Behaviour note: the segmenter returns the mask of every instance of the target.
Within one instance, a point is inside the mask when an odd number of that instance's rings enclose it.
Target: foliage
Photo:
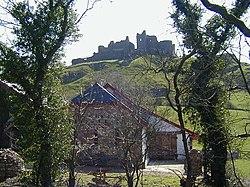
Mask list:
[[[15,122],[21,134],[19,143],[21,152],[26,160],[33,166],[32,175],[32,182],[34,186],[51,186],[53,182],[58,175],[59,167],[67,154],[69,126],[67,120],[67,103],[63,97],[59,79],[62,65],[57,61],[63,56],[63,47],[68,43],[76,40],[78,36],[77,32],[78,28],[75,24],[77,18],[73,8],[73,0],[67,1],[61,1],[54,0],[48,1],[35,2],[34,6],[30,6],[29,1],[17,2],[10,2],[6,8],[8,12],[13,18],[15,22],[12,26],[15,37],[10,46],[4,46],[2,43],[0,47],[1,57],[0,62],[1,70],[1,78],[17,83],[21,86],[25,92],[24,96],[17,98],[17,106],[14,112]]]
[[[6,90],[1,88],[0,91],[0,124],[0,148],[8,148],[9,144],[9,137],[5,134],[4,130],[6,127],[6,122],[9,118],[10,104],[11,100],[10,97],[8,97],[10,93]]]
[[[192,121],[195,122],[201,126],[203,132],[200,137],[202,138],[205,153],[204,160],[204,168],[205,178],[209,180],[208,173],[209,169],[211,172],[211,180],[214,186],[225,186],[226,184],[225,170],[228,140],[228,131],[225,125],[225,110],[227,98],[226,93],[227,89],[223,83],[222,79],[223,75],[222,73],[227,64],[220,58],[220,52],[226,49],[229,41],[235,35],[233,27],[218,16],[216,15],[207,20],[206,24],[202,25],[201,20],[203,12],[199,5],[186,0],[174,0],[173,3],[175,10],[171,17],[172,17],[179,33],[183,35],[184,39],[183,43],[186,48],[190,49],[196,53],[196,59],[191,63],[190,71],[186,76],[186,81],[190,86],[187,92],[187,108],[192,116]],[[240,8],[242,3],[238,3],[231,11],[240,16],[245,12]]]

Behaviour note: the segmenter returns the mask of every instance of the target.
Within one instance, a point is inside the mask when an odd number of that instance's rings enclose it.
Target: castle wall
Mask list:
[[[157,54],[158,48],[158,42],[156,36],[147,36],[146,49],[146,53],[149,54]]]
[[[158,47],[159,51],[160,54],[164,55],[164,54],[168,56],[173,56],[174,54],[175,48],[174,50],[174,45],[173,45],[171,40],[164,40],[166,41],[162,41],[158,43]]]
[[[167,40],[158,42],[157,37],[155,36],[148,36],[144,30],[142,33],[143,34],[137,34],[137,53],[143,55],[156,55],[173,56],[174,54],[174,45],[173,45],[171,40]]]
[[[145,54],[147,50],[146,49],[147,44],[146,39],[147,35],[146,37],[146,33],[144,30],[142,34],[137,33],[137,38],[136,36],[137,40],[137,50],[139,54],[142,53],[140,54]]]
[[[97,61],[101,60],[122,59],[127,59],[131,57],[131,56],[140,55],[155,55],[170,56],[174,56],[175,54],[175,45],[171,43],[173,42],[171,40],[167,40],[158,42],[157,37],[153,35],[153,36],[146,35],[146,31],[144,30],[140,35],[138,32],[136,37],[137,43],[137,48],[136,50],[134,44],[130,42],[128,36],[127,36],[125,40],[122,40],[118,42],[111,41],[108,46],[109,47],[99,46],[98,49],[98,53],[94,53],[92,57],[87,58],[83,61]],[[79,62],[75,60],[74,60],[72,60],[72,65],[73,63],[75,64]]]
[[[135,50],[134,45],[134,44],[130,42],[128,37],[125,38],[127,39],[117,42],[111,41],[108,46],[107,48],[103,46],[99,46],[98,49],[98,53],[95,53],[91,58],[90,56],[89,60],[102,60],[119,59],[125,59],[129,57],[134,51]]]

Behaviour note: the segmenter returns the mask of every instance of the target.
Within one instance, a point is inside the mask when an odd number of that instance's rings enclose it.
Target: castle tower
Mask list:
[[[142,33],[142,34],[137,33],[137,38],[136,36],[137,40],[137,49],[140,54],[146,54],[147,50],[146,45],[147,47],[147,37],[145,29]]]

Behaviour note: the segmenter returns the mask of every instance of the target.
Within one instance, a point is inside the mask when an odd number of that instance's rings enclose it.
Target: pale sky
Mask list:
[[[169,13],[172,12],[172,0],[101,0],[95,4],[94,8],[87,13],[80,23],[80,32],[83,36],[77,41],[65,47],[65,58],[63,58],[67,65],[70,65],[72,59],[89,57],[93,55],[93,53],[98,51],[98,46],[101,45],[107,47],[111,40],[115,42],[123,40],[128,36],[130,41],[136,46],[136,34],[141,33],[146,30],[147,35],[157,35],[158,41],[167,40],[171,40],[176,46],[177,55],[182,53],[178,53],[178,45],[181,41],[181,36],[176,33],[174,28],[172,28],[173,22]],[[77,0],[76,9],[81,14],[86,8],[86,4],[87,0]],[[210,1],[221,5],[225,2],[228,7],[233,0],[212,0]],[[250,63],[248,56],[249,46],[244,48],[243,53],[245,56],[244,61],[248,61]],[[0,29],[1,39],[6,38],[7,32],[1,27]],[[0,13],[2,19],[8,19],[6,15]],[[245,21],[250,22],[249,16],[246,16]],[[242,44],[246,46],[246,42],[243,40]],[[213,14],[209,11],[210,13],[207,17]],[[237,41],[235,44],[237,51]],[[191,0],[196,2],[200,0]],[[250,37],[247,42],[250,43]],[[0,0],[0,4],[4,3]],[[29,0],[31,3],[33,0]]]
[[[95,8],[88,12],[87,14],[81,22],[80,29],[80,33],[83,35],[78,42],[66,47],[66,58],[63,59],[69,64],[73,58],[82,58],[92,56],[94,52],[98,52],[98,46],[101,45],[107,47],[110,41],[116,42],[125,39],[127,35],[136,48],[136,33],[142,33],[144,29],[148,35],[156,35],[159,41],[164,40],[175,40],[174,43],[176,43],[176,36],[172,33],[175,29],[171,29],[172,20],[168,17],[171,10],[171,1],[167,0],[112,0],[114,1],[107,0],[103,0],[95,4]],[[77,6],[79,7],[80,2],[84,2],[80,0]]]
[[[93,55],[93,53],[98,51],[98,46],[101,45],[107,47],[111,40],[115,42],[125,39],[127,35],[136,48],[136,33],[142,33],[144,29],[148,35],[157,35],[158,41],[167,40],[172,40],[178,50],[178,45],[181,41],[181,37],[176,34],[174,28],[172,28],[173,23],[169,13],[173,11],[172,9],[171,0],[102,0],[96,4],[95,7],[90,11],[87,14],[81,22],[80,29],[80,33],[84,35],[79,40],[79,41],[67,46],[65,52],[66,58],[62,59],[70,66],[72,59],[79,58],[89,57]],[[86,6],[86,0],[78,0],[77,8],[80,13]],[[210,1],[221,5],[225,3],[229,7],[232,1],[232,0],[223,1],[219,0],[212,0]],[[248,55],[249,47],[245,47],[244,52],[245,57],[244,60],[249,62]],[[209,18],[212,14],[209,10],[210,13]]]

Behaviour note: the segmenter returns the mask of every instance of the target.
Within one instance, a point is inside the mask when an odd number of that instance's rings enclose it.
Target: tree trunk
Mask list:
[[[214,138],[214,142],[211,146],[213,155],[213,161],[211,164],[211,177],[212,183],[214,187],[222,187],[226,186],[226,174],[225,176],[226,170],[227,151],[227,145],[226,140],[223,133],[225,131],[218,131],[217,129],[217,132],[213,132],[214,136],[218,138]]]
[[[46,139],[45,141],[41,146],[41,150],[40,156],[41,154],[40,163],[40,172],[39,172],[41,175],[41,185],[44,187],[50,187],[52,183],[51,174],[51,164],[52,166],[51,157],[51,147],[49,143],[48,144]]]
[[[128,187],[133,187],[133,177],[129,175],[129,177],[127,174],[127,181]]]
[[[37,127],[40,131],[42,133],[40,139],[41,143],[40,148],[40,157],[38,165],[39,170],[38,177],[40,180],[41,185],[44,187],[50,187],[52,184],[52,153],[50,139],[50,130],[49,126],[46,121],[44,103],[43,81],[45,76],[45,72],[44,67],[40,67],[37,72],[36,82],[35,87],[35,92],[33,101],[34,107],[35,112],[36,110],[36,116],[35,116]]]
[[[69,183],[69,187],[75,187],[75,168],[74,159],[70,159],[68,162],[69,172],[69,177],[68,181]]]
[[[180,100],[181,94],[178,83],[178,77],[180,74],[186,60],[190,58],[195,52],[195,50],[194,49],[191,53],[181,59],[180,63],[174,76],[174,80],[173,80],[175,92],[175,95],[176,111],[178,115],[178,119],[181,127],[182,138],[185,154],[187,165],[187,172],[186,187],[191,187],[192,185],[191,165],[188,146],[187,139],[185,131],[185,123],[183,117],[182,105]]]
[[[216,93],[210,100],[210,106],[202,107],[203,112],[201,113],[202,117],[201,121],[203,126],[207,131],[206,143],[208,151],[210,151],[210,155],[207,161],[210,163],[211,169],[210,167],[211,173],[211,181],[210,181],[214,187],[225,187],[226,185],[226,169],[227,149],[226,130],[224,127],[223,120],[223,116],[214,109],[219,106],[218,105],[218,94]]]

